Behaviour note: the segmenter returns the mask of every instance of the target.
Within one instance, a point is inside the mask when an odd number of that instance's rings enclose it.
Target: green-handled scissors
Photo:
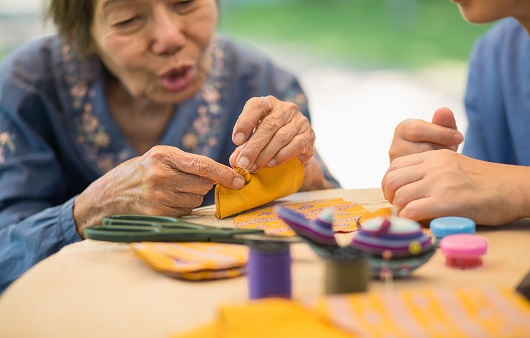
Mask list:
[[[231,243],[243,243],[245,239],[243,235],[264,235],[264,231],[257,229],[248,229],[220,228],[202,225],[193,223],[177,218],[158,216],[136,215],[113,215],[104,218],[101,225],[86,228],[84,232],[85,238],[104,241],[119,242],[141,242],[145,241],[158,242],[208,242]]]

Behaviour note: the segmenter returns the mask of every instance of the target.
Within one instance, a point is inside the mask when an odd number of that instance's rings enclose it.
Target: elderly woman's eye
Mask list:
[[[178,0],[180,1],[175,1],[172,6],[178,10],[184,10],[189,9],[189,7],[197,1],[195,0]]]
[[[114,25],[114,26],[119,27],[125,27],[129,26],[138,21],[139,18],[137,17],[132,17],[130,18],[116,22]]]

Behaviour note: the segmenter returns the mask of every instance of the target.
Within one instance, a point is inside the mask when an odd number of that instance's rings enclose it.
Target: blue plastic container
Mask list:
[[[442,217],[434,219],[430,222],[430,229],[431,233],[434,238],[434,242],[435,246],[438,246],[441,239],[447,236],[455,234],[475,234],[476,230],[476,225],[474,221],[468,218],[462,217],[457,217],[452,216],[448,217]]]

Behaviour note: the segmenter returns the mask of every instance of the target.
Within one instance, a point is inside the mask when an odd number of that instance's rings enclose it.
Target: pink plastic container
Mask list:
[[[446,258],[446,265],[451,267],[463,269],[473,268],[483,265],[482,256],[486,254],[487,250],[487,240],[479,235],[471,234],[457,234],[444,237],[440,242],[439,247],[442,253]]]

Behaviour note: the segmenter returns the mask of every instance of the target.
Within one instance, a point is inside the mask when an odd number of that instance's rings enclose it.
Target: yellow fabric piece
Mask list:
[[[174,336],[180,338],[215,337],[230,338],[253,337],[259,338],[280,337],[401,337],[482,337],[530,337],[530,303],[512,290],[504,288],[472,287],[474,288],[434,288],[412,289],[397,292],[367,293],[327,296],[317,301],[313,308],[303,306],[291,300],[277,299],[266,299],[238,306],[224,306],[215,322],[186,334]]]
[[[245,176],[246,182],[245,186],[240,189],[230,189],[219,184],[215,186],[215,201],[216,207],[215,216],[220,219],[257,207],[285,196],[289,195],[298,191],[303,183],[304,173],[303,163],[296,157],[276,167],[268,167],[262,168],[258,173],[250,173],[246,170],[241,168],[236,168],[239,172]]]
[[[315,338],[351,338],[352,336],[332,326],[326,319],[322,318],[310,310],[293,301],[284,299],[272,298],[237,306],[226,306],[221,308],[218,319],[214,323],[185,334],[173,336],[176,338],[201,338],[205,337],[240,338],[290,338],[294,337]]]
[[[338,327],[355,335],[370,337],[509,337],[530,337],[530,303],[512,290],[496,288],[476,287],[474,288],[452,288],[413,289],[397,292],[354,294],[324,298],[317,306],[318,313],[329,318]]]
[[[130,243],[131,247],[138,257],[142,259],[148,266],[155,270],[175,278],[190,280],[205,280],[226,278],[239,276],[245,273],[245,267],[248,257],[248,248],[242,245],[215,243],[190,242],[182,243],[141,242],[143,243]]]
[[[295,210],[302,214],[309,219],[316,219],[325,209],[332,208],[335,212],[333,226],[335,232],[351,232],[357,230],[357,220],[364,219],[390,214],[390,208],[383,208],[373,212],[369,211],[361,205],[346,201],[341,198],[336,199],[318,200],[299,203],[282,203],[281,205]],[[234,218],[234,223],[237,228],[250,229],[262,229],[268,234],[272,235],[295,236],[294,231],[275,214],[273,207],[266,207],[257,210],[239,215]]]

